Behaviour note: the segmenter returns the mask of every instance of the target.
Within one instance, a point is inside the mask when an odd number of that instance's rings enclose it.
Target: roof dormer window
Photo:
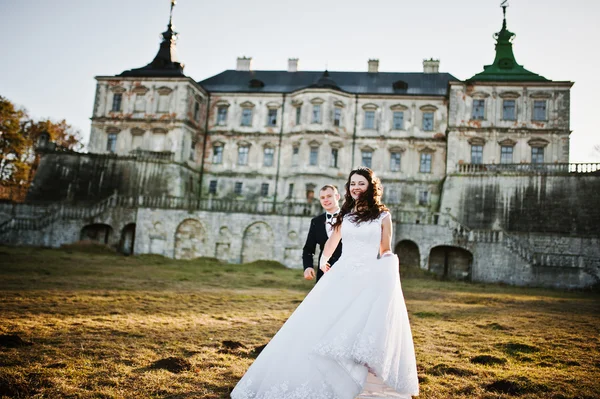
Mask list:
[[[397,81],[393,83],[393,87],[394,91],[405,91],[408,89],[408,85],[407,82],[400,80]]]
[[[249,87],[252,88],[262,88],[265,86],[264,82],[258,79],[251,79],[249,82]]]

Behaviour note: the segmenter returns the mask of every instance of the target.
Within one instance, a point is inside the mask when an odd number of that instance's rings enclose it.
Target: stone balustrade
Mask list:
[[[465,174],[492,174],[496,173],[509,174],[585,174],[589,173],[596,174],[600,174],[600,163],[522,163],[517,164],[458,164],[458,173]]]

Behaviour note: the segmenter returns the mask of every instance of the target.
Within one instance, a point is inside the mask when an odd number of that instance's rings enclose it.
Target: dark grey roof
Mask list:
[[[354,94],[396,94],[419,95],[446,95],[448,82],[459,80],[448,73],[398,73],[380,72],[376,73],[360,72],[329,72],[328,77],[340,90]],[[223,72],[198,83],[210,92],[265,92],[288,93],[312,86],[317,84],[324,75],[322,71],[300,71],[296,72],[278,71],[245,71],[227,70]],[[264,87],[250,87],[249,83],[251,79],[256,79],[264,83]],[[394,89],[393,84],[399,81],[407,83],[407,89]]]

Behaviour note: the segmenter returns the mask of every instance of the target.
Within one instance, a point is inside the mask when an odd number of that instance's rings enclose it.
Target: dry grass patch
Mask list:
[[[0,341],[0,397],[21,398],[224,398],[260,351],[305,296],[313,284],[302,280],[300,271],[287,269],[273,262],[259,262],[243,265],[226,265],[214,259],[176,261],[157,256],[124,257],[106,251],[78,250],[78,246],[61,250],[21,248],[0,248],[0,336],[12,336]],[[435,281],[424,276],[402,281],[418,356],[421,399],[464,398],[538,398],[567,399],[600,397],[600,386],[597,376],[600,369],[600,297],[595,293],[557,291]]]

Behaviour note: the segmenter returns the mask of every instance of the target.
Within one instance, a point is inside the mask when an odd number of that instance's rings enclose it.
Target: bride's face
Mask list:
[[[367,191],[369,183],[367,179],[361,175],[357,174],[353,174],[350,179],[350,193],[353,199],[357,200],[363,192]]]

